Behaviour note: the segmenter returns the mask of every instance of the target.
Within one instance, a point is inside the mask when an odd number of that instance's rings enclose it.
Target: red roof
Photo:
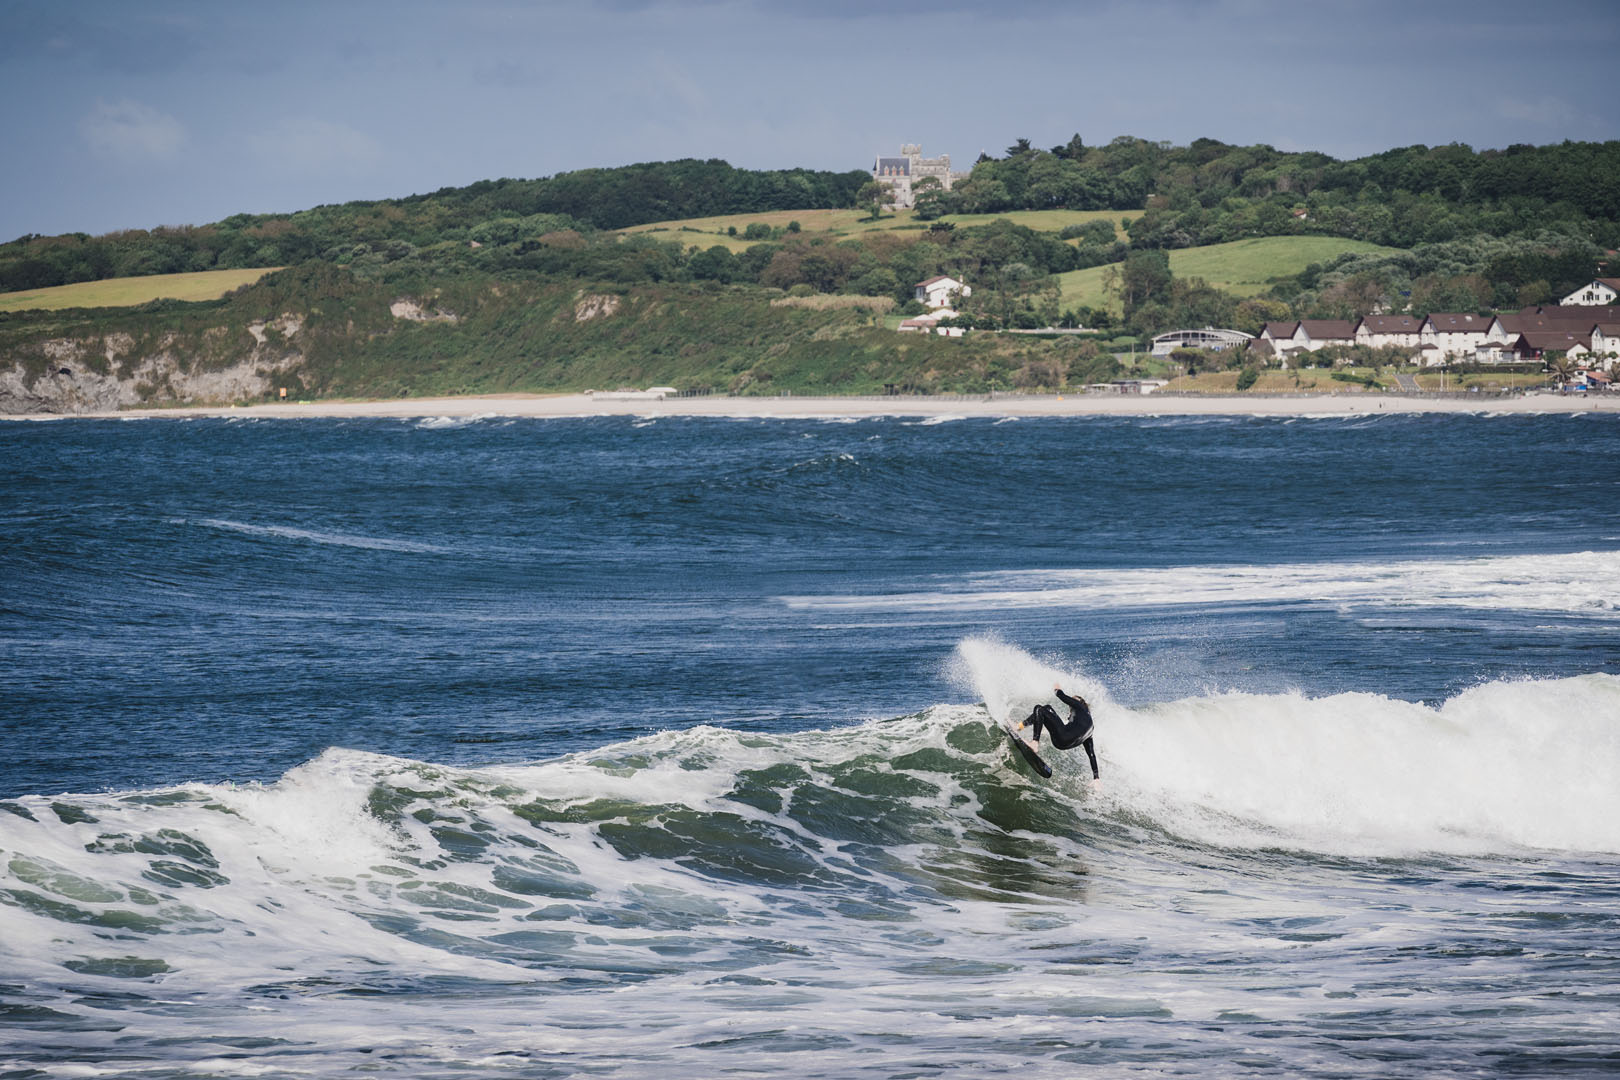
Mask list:
[[[1325,320],[1301,320],[1300,324],[1311,339],[1318,340],[1343,339],[1353,339],[1354,332],[1353,324],[1347,320],[1323,319]]]
[[[1567,350],[1577,345],[1590,349],[1590,335],[1562,329],[1533,329],[1524,331],[1519,336],[1531,347],[1538,350]]]
[[[1364,328],[1370,333],[1418,333],[1422,322],[1411,315],[1370,315],[1363,318],[1357,328]]]
[[[1520,316],[1537,317],[1556,323],[1563,323],[1589,321],[1593,324],[1620,321],[1620,305],[1539,305],[1521,309]]]
[[[1491,317],[1468,313],[1432,313],[1426,318],[1438,333],[1452,333],[1478,331],[1483,332],[1490,327]]]

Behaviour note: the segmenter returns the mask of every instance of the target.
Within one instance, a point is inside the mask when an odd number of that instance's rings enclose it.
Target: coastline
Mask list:
[[[736,418],[819,417],[855,418],[880,416],[963,417],[1147,416],[1180,415],[1303,416],[1438,413],[1553,414],[1620,412],[1620,394],[1601,395],[1539,393],[1511,396],[1457,395],[1443,398],[1389,394],[1317,394],[1250,396],[1115,395],[1111,394],[857,397],[830,396],[643,398],[595,397],[585,394],[519,394],[376,400],[344,400],[240,406],[190,406],[65,414],[25,413],[0,416],[13,421],[103,419],[229,417],[274,418],[401,418],[486,416],[556,418],[617,415],[658,416],[711,416]]]

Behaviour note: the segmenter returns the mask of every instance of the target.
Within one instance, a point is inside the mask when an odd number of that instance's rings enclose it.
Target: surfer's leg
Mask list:
[[[1018,725],[1019,730],[1023,730],[1027,726],[1033,727],[1031,741],[1038,744],[1040,740],[1042,727],[1041,712],[1038,707]]]

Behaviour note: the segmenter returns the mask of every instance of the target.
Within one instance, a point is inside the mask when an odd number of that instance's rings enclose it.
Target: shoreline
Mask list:
[[[1264,396],[1217,395],[1201,396],[1115,394],[857,397],[830,396],[645,398],[594,397],[586,394],[514,394],[373,400],[347,400],[231,406],[187,406],[76,413],[26,413],[0,415],[0,419],[18,421],[224,417],[281,418],[357,418],[494,417],[570,418],[613,415],[753,418],[919,416],[925,417],[1194,416],[1318,416],[1436,413],[1551,414],[1620,412],[1620,393],[1599,395],[1536,393],[1510,396],[1410,397],[1392,394],[1312,394]]]

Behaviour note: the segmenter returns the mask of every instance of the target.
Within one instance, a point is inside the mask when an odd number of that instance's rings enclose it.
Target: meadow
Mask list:
[[[1170,269],[1177,279],[1200,277],[1209,284],[1241,298],[1264,293],[1276,280],[1296,275],[1313,263],[1322,263],[1346,252],[1393,253],[1396,249],[1347,238],[1311,235],[1307,236],[1261,237],[1169,252]],[[1064,308],[1087,306],[1120,312],[1119,301],[1104,290],[1105,265],[1058,274]]]
[[[651,234],[663,241],[678,240],[688,246],[710,247],[719,244],[738,254],[759,241],[746,239],[743,234],[750,224],[764,224],[777,231],[796,221],[804,233],[824,233],[837,238],[850,238],[877,231],[924,231],[932,223],[918,219],[912,209],[887,212],[874,221],[864,209],[823,209],[748,213],[656,222],[621,230],[624,235]],[[1066,227],[1102,220],[1113,224],[1117,239],[1127,239],[1121,223],[1140,214],[1133,211],[1026,210],[994,214],[947,214],[938,221],[962,227],[981,226],[1003,219],[1040,232],[1058,233]],[[734,227],[736,235],[728,234]]]
[[[277,268],[247,268],[203,271],[173,274],[116,278],[0,294],[0,312],[137,306],[158,299],[193,301],[214,300],[237,288],[253,283]]]

